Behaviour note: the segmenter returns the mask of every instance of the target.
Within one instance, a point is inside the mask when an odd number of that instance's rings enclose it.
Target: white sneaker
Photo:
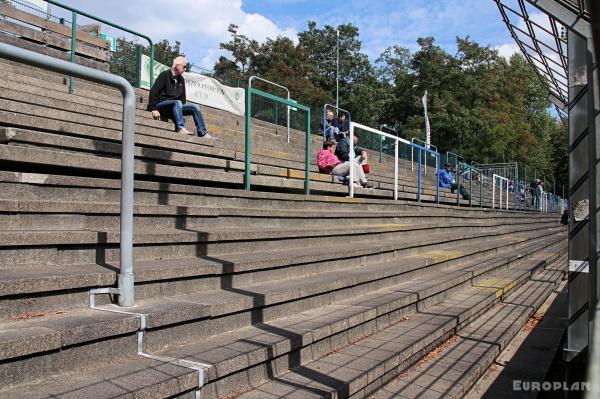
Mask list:
[[[178,133],[186,135],[194,135],[196,134],[188,130],[184,127],[182,128],[178,131]]]

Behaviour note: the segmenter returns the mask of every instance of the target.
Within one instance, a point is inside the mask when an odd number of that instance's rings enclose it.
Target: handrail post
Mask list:
[[[354,145],[353,141],[354,133],[354,124],[350,123],[350,135],[349,139],[350,143],[349,150],[349,160],[350,164],[349,173],[349,197],[354,199],[354,166],[353,168],[354,160]]]
[[[421,178],[421,152],[422,152],[420,148],[418,148],[418,187],[417,198],[418,202],[421,202],[421,183],[422,185]]]
[[[70,11],[73,13],[72,30],[76,30],[76,21],[75,14],[78,14],[113,27],[143,38],[149,42],[150,50],[150,86],[152,86],[154,81],[153,71],[154,59],[154,48],[152,40],[147,36],[134,31],[117,24],[108,21],[83,11],[74,8],[55,0],[46,0],[47,3],[57,6]],[[61,24],[63,23],[63,19],[61,17]],[[74,33],[71,38],[75,37]]]
[[[254,75],[249,78],[249,82],[248,87],[251,88],[252,86],[252,80],[255,79],[259,80],[277,87],[281,88],[285,90],[287,94],[287,98],[288,102],[291,100],[290,93],[289,89],[286,87],[255,75]],[[289,104],[285,104],[287,105],[287,117],[288,115],[287,124],[287,142],[290,143],[290,121],[289,117],[290,113],[290,108]]]
[[[437,153],[436,158],[436,174],[439,173],[441,160],[441,157],[439,153]],[[439,176],[437,176],[436,182],[436,204],[440,205],[439,204],[439,181],[437,181],[438,178],[439,180]]]
[[[305,195],[310,195],[310,169],[311,161],[310,163],[311,149],[311,142],[310,125],[311,121],[310,112],[310,107],[307,112],[306,121],[306,127],[305,150],[306,148],[305,157],[305,184],[304,191]],[[289,111],[289,105],[288,107],[288,113]]]
[[[493,182],[492,187],[492,209],[496,208],[495,207],[495,175],[492,175]]]
[[[136,47],[136,61],[135,82],[135,86],[138,88],[142,87],[141,86],[141,75],[140,71],[141,67],[142,51],[141,45],[137,44]]]
[[[472,196],[473,176],[473,172],[471,166],[467,166],[469,167],[469,178],[470,176],[469,183],[469,207],[472,207]]]
[[[150,77],[149,75],[150,83],[150,87],[152,87],[154,82],[154,62],[155,54],[153,42],[148,38],[150,50]]]
[[[394,200],[398,200],[398,145],[399,141],[397,139],[395,143],[394,158]]]
[[[76,45],[76,26],[77,13],[72,10],[71,34],[71,38],[70,61],[71,63],[75,63]],[[74,77],[70,75],[69,80],[69,94],[74,94]]]
[[[135,93],[129,82],[121,77],[73,63],[6,44],[0,42],[0,57],[21,63],[84,79],[114,87],[120,90],[123,96],[122,140],[121,165],[120,243],[120,269],[118,278],[119,298],[117,303],[121,306],[134,306],[133,245],[133,208],[135,124]]]
[[[250,155],[251,143],[250,135],[251,129],[251,117],[250,113],[251,107],[251,88],[250,86],[246,89],[245,120],[245,165],[244,182],[244,186],[245,190],[249,191],[251,187],[250,183],[251,153]]]

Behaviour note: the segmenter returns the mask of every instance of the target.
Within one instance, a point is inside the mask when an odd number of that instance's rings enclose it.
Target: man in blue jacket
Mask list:
[[[458,189],[464,200],[469,200],[470,196],[462,185],[459,186],[456,182],[452,174],[452,167],[450,163],[446,163],[443,168],[438,171],[438,185],[442,188],[450,189],[453,194],[457,188]]]

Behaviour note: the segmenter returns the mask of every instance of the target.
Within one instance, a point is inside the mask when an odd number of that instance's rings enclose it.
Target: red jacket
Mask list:
[[[319,151],[317,155],[317,164],[321,172],[329,174],[335,167],[341,163],[341,162],[336,155],[332,153],[328,150],[324,149]]]

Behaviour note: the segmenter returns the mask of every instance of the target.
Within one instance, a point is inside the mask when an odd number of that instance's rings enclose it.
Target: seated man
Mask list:
[[[207,131],[199,106],[195,104],[186,104],[186,96],[185,81],[183,75],[187,61],[186,57],[180,56],[173,60],[172,68],[159,74],[154,83],[150,92],[147,110],[151,111],[154,119],[173,120],[175,124],[175,130],[180,133],[190,135],[195,134],[185,128],[185,124],[184,115],[192,115],[196,124],[197,132],[200,137],[211,137]]]
[[[349,176],[351,164],[352,165],[354,174],[355,186],[367,188],[373,188],[369,185],[362,168],[358,163],[346,161],[347,162],[341,162],[334,153],[336,145],[333,141],[328,140],[323,144],[323,148],[317,155],[317,163],[320,171],[323,173],[331,174],[335,176]]]
[[[332,122],[333,126],[338,130],[337,134],[343,133],[348,136],[349,131],[349,127],[346,122],[346,113],[342,112],[338,114],[338,119]]]
[[[452,166],[448,163],[446,163],[443,168],[438,171],[438,185],[442,188],[450,189],[453,194],[457,188],[458,189],[464,200],[469,200],[470,196],[462,185],[459,186],[455,181],[452,175]]]
[[[324,141],[331,140],[337,135],[338,131],[337,127],[333,125],[335,121],[334,119],[334,115],[333,111],[329,110],[326,113],[326,120],[322,121],[321,123],[324,134],[324,138],[326,140]]]

